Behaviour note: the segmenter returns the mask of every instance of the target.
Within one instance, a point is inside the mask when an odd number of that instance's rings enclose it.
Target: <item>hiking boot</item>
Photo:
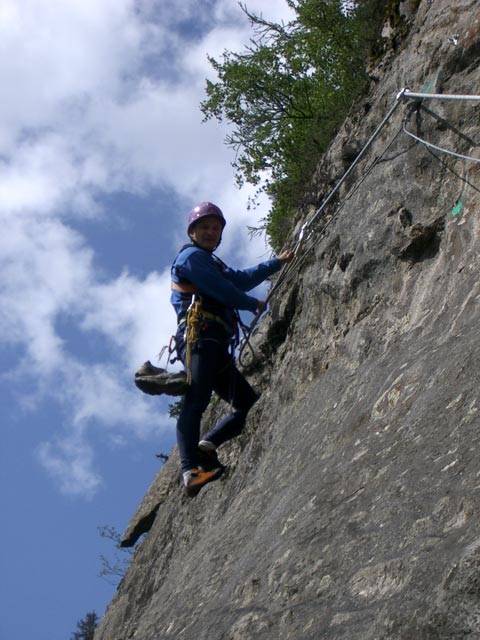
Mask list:
[[[150,361],[147,361],[136,371],[134,380],[137,387],[146,394],[153,395],[165,394],[175,396],[184,394],[187,389],[187,374],[183,371],[169,373],[165,369],[152,365]]]
[[[199,467],[204,471],[210,471],[217,468],[221,468],[223,473],[225,466],[219,460],[215,448],[209,449],[204,448],[201,444],[198,448],[197,455]]]
[[[218,479],[223,474],[223,468],[218,468],[207,471],[203,471],[200,469],[194,469],[188,472],[188,477],[184,481],[184,492],[187,497],[195,497],[205,485]]]

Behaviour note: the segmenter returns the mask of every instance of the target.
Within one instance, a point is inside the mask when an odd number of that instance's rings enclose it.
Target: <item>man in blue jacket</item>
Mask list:
[[[220,477],[224,469],[217,456],[217,447],[239,434],[245,424],[247,413],[258,397],[244,377],[235,366],[234,349],[236,330],[236,310],[245,310],[255,313],[264,312],[267,303],[245,293],[254,288],[293,258],[292,252],[286,251],[278,257],[246,270],[234,270],[228,267],[213,254],[220,243],[226,222],[221,210],[211,202],[202,202],[189,213],[188,234],[192,242],[181,249],[172,266],[172,289],[171,302],[177,314],[178,326],[176,337],[177,351],[188,372],[189,383],[177,425],[177,442],[180,454],[185,494],[190,497],[196,496],[204,485]],[[233,412],[218,423],[199,442],[201,418],[209,403],[213,391],[233,407]]]

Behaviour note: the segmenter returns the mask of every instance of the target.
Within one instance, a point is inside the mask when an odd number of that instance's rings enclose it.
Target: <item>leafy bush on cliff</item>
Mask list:
[[[200,105],[206,119],[213,118],[233,124],[232,132],[225,142],[236,151],[235,166],[237,182],[253,184],[270,195],[273,205],[264,225],[273,247],[280,248],[289,226],[290,213],[299,203],[301,194],[312,175],[316,163],[349,110],[355,97],[365,84],[365,62],[383,12],[379,10],[383,4],[376,0],[357,3],[334,0],[286,0],[295,17],[289,23],[276,23],[249,12],[246,6],[240,5],[250,22],[254,34],[242,52],[224,51],[220,59],[208,58],[219,78],[216,82],[206,81],[206,99]]]

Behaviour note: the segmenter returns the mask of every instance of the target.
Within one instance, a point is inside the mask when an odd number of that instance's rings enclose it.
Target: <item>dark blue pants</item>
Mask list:
[[[184,472],[197,467],[197,452],[200,435],[201,418],[209,403],[213,392],[232,405],[233,411],[214,426],[201,438],[211,442],[217,447],[240,434],[244,426],[248,412],[258,397],[244,377],[236,368],[234,358],[229,349],[229,337],[221,326],[212,324],[202,331],[199,341],[192,347],[191,364],[192,382],[184,397],[183,406],[177,424],[177,442],[180,454],[182,470]],[[182,330],[176,336],[178,354],[185,366],[185,345]]]

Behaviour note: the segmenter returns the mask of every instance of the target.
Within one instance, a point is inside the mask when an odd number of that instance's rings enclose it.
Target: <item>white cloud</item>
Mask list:
[[[63,408],[68,418],[68,428],[58,431],[54,438],[42,442],[38,447],[37,454],[39,462],[56,483],[62,493],[91,497],[102,483],[91,442],[91,429],[101,430],[103,438],[114,446],[125,445],[133,437],[143,440],[153,438],[157,440],[173,427],[169,417],[159,409],[159,402],[152,412],[153,399],[140,395],[133,385],[133,371],[111,364],[88,364],[74,359],[70,356],[61,363],[44,382],[43,392],[48,391]]]
[[[80,236],[57,220],[27,218],[4,220],[0,242],[0,289],[2,296],[2,310],[0,314],[0,336],[2,341],[22,344],[30,360],[40,371],[48,371],[56,367],[62,358],[62,342],[55,330],[55,322],[58,314],[68,312],[80,290],[85,290],[89,285],[92,253],[84,244]]]
[[[105,280],[92,249],[73,226],[80,217],[110,214],[101,210],[97,196],[122,191],[148,193],[149,188],[168,188],[184,203],[212,199],[223,208],[229,221],[220,253],[227,258],[232,252],[237,266],[247,266],[266,256],[262,240],[250,243],[244,226],[253,220],[245,205],[252,189],[235,190],[230,162],[233,157],[223,144],[226,130],[214,123],[203,124],[198,105],[203,97],[204,78],[211,72],[205,55],[219,55],[224,48],[239,48],[249,38],[248,23],[234,0],[182,2],[172,11],[168,3],[143,0],[2,0],[0,7],[0,220],[3,229],[0,238],[0,342],[18,347],[17,371],[41,381],[34,397],[39,403],[49,393],[63,409],[67,425],[39,449],[39,459],[65,493],[91,495],[101,485],[90,441],[92,429],[102,430],[112,438],[157,436],[170,423],[165,415],[158,415],[154,426],[147,418],[151,407],[131,385],[131,371],[167,342],[175,324],[169,305],[168,264],[141,280],[126,272]],[[105,345],[100,362],[85,357],[58,326],[67,325],[79,335],[98,335]],[[256,0],[247,6],[276,19],[291,14],[285,2]],[[169,212],[164,213],[173,242],[184,233],[186,211]]]
[[[211,173],[210,183],[232,174],[229,167],[229,154],[223,145],[223,134],[220,128],[209,125],[201,126],[202,118],[198,108],[199,92],[187,87],[163,87],[146,80],[138,91],[134,99],[125,104],[112,103],[100,106],[91,116],[93,125],[97,133],[97,139],[114,157],[110,159],[111,175],[117,187],[126,186],[133,189],[137,186],[170,185],[179,193],[189,193],[195,191]]]
[[[36,140],[29,139],[18,145],[15,156],[6,161],[0,162],[0,207],[3,213],[3,217],[33,212],[37,215],[47,213],[59,207],[65,200],[68,194],[73,194],[77,180],[77,172],[74,164],[75,160],[64,138],[56,134],[47,134]]]
[[[102,481],[100,475],[93,469],[93,449],[84,438],[75,434],[69,434],[68,436],[54,443],[48,442],[44,443],[38,448],[37,455],[40,462],[47,472],[57,483],[61,492],[67,495],[76,495],[84,497],[92,497],[101,485]]]
[[[131,1],[119,0],[83,0],[69,0],[62,2],[55,0],[3,0],[0,26],[0,82],[4,90],[0,109],[4,142],[26,127],[50,127],[67,117],[78,101],[92,99],[98,94],[115,94],[122,91],[124,73],[132,70],[138,58],[138,50],[142,35],[141,26],[134,18]]]
[[[88,298],[87,308],[81,326],[85,330],[93,330],[103,333],[107,339],[111,340],[122,353],[127,366],[134,370],[146,359],[150,359],[161,350],[162,345],[168,344],[170,335],[175,329],[175,314],[169,302],[170,294],[170,272],[167,270],[160,275],[152,273],[142,282],[126,273],[121,274],[116,280],[105,284],[99,284],[92,289]]]
[[[66,386],[70,391],[65,394],[65,388],[61,388],[58,398],[64,405],[68,404],[73,430],[80,435],[93,423],[102,424],[105,434],[118,432],[122,433],[131,432],[141,440],[160,433],[171,424],[166,414],[159,413],[155,415],[155,420],[151,420],[152,399],[138,393],[133,384],[133,370],[119,367],[112,364],[87,364],[72,360],[65,362],[60,370]]]

